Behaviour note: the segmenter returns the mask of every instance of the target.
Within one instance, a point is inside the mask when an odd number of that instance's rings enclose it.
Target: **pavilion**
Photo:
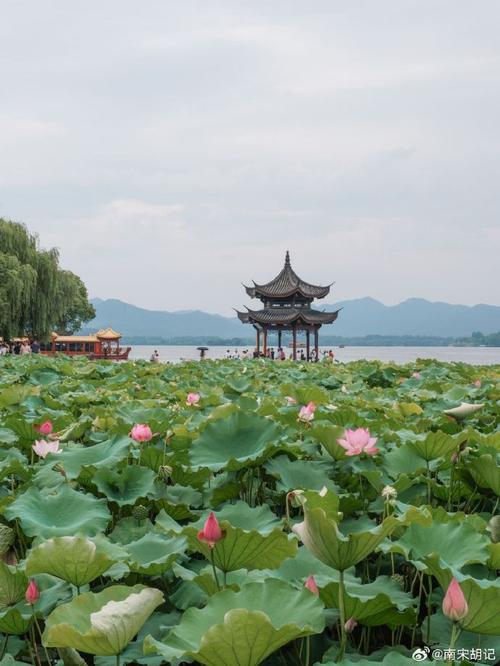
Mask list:
[[[306,331],[306,351],[308,360],[310,356],[310,334],[314,333],[314,349],[318,360],[319,344],[319,330],[323,324],[332,324],[337,318],[339,310],[332,312],[326,312],[312,309],[311,305],[314,299],[321,299],[328,295],[332,285],[322,286],[313,285],[303,280],[296,274],[291,266],[289,253],[287,250],[284,266],[280,273],[271,281],[263,285],[254,283],[252,287],[244,286],[247,293],[250,297],[260,299],[264,307],[259,310],[251,310],[247,308],[247,312],[236,311],[241,322],[252,324],[256,331],[256,349],[260,355],[261,332],[262,334],[262,348],[265,356],[267,352],[267,340],[268,332],[278,332],[278,346],[281,347],[282,331],[292,331],[293,360],[297,359],[297,331]]]

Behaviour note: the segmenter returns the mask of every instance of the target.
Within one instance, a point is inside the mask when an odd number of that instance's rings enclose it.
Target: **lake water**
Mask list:
[[[419,358],[427,358],[450,362],[464,362],[476,365],[500,364],[500,347],[359,347],[354,346],[345,348],[331,347],[320,347],[320,358],[322,350],[333,349],[336,361],[345,362],[360,360],[377,360],[402,364],[412,362]],[[183,360],[199,360],[200,353],[194,346],[154,346],[132,345],[130,359],[149,359],[154,350],[158,350],[161,362],[179,362]],[[228,347],[224,346],[211,346],[206,353],[206,359],[225,359]],[[246,349],[251,353],[254,349],[250,347],[232,347],[230,350],[233,355],[240,354]],[[290,348],[286,352],[290,354]]]

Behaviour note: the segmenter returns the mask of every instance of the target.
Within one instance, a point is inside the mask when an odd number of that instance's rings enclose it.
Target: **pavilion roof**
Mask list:
[[[289,253],[287,250],[284,266],[280,273],[272,280],[265,284],[258,284],[253,281],[254,287],[245,286],[246,291],[249,296],[253,298],[258,297],[269,297],[282,298],[298,293],[306,298],[324,298],[330,291],[331,284],[326,286],[313,285],[303,280],[295,272],[291,266]]]
[[[320,324],[331,324],[337,319],[339,311],[331,312],[327,312],[319,311],[308,308],[291,308],[275,307],[254,311],[247,308],[247,312],[237,312],[238,317],[242,323],[254,323],[272,325],[272,324],[279,325],[279,324],[288,325],[292,324],[300,320],[307,324],[315,325]]]
[[[112,340],[121,338],[121,334],[113,330],[113,329],[109,327],[105,329],[102,329],[96,333],[96,337],[102,340]]]

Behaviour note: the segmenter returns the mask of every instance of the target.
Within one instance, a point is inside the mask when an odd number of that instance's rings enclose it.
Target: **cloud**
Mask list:
[[[225,313],[245,301],[240,281],[271,279],[279,270],[288,247],[299,272],[309,281],[335,282],[338,299],[371,295],[391,304],[411,295],[458,302],[500,302],[491,273],[500,249],[498,187],[500,176],[497,129],[500,106],[500,51],[496,28],[500,7],[488,0],[480,13],[467,3],[386,0],[376,3],[319,0],[311,5],[293,0],[254,3],[223,0],[205,7],[196,2],[170,3],[154,0],[140,7],[132,0],[38,3],[32,0],[25,3],[7,2],[0,25],[2,96],[0,119],[0,214],[23,221],[39,233],[42,244],[60,247],[62,264],[83,276],[94,296],[115,297],[156,308],[204,308]]]

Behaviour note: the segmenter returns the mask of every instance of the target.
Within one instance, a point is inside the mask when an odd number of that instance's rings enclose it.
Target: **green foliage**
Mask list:
[[[82,281],[74,274],[59,268],[57,250],[53,249],[47,251],[39,248],[37,237],[29,233],[24,225],[0,219],[0,335],[7,339],[17,335],[29,334],[40,339],[46,339],[54,328],[60,332],[73,332],[79,329],[82,324],[95,316],[94,308],[89,302],[86,288]]]
[[[343,365],[278,363],[248,360],[158,365],[141,362],[117,364],[76,359],[0,357],[0,556],[0,631],[7,638],[5,658],[29,664],[34,640],[40,662],[110,666],[132,664],[147,666],[193,662],[212,666],[301,664],[385,664],[389,666],[410,663],[413,649],[422,644],[449,646],[451,626],[441,613],[442,597],[453,575],[458,580],[470,607],[457,645],[490,647],[499,631],[500,587],[495,577],[500,560],[499,502],[499,368],[421,361],[408,367],[367,361]],[[378,454],[348,456],[337,441],[347,428],[368,428],[377,441]],[[50,419],[62,452],[39,458],[30,449],[41,436],[33,426]],[[156,436],[138,447],[128,435],[134,423],[148,423]],[[461,420],[444,414],[461,402],[484,405]],[[298,422],[299,407],[309,400],[318,402],[312,423]],[[202,531],[212,511],[221,530],[209,544]],[[24,598],[29,579],[34,580],[41,594],[32,606]],[[194,390],[203,396],[199,408],[186,406],[186,394]],[[320,596],[303,586],[313,575]],[[351,617],[357,624],[349,635],[341,629]],[[286,406],[285,395],[296,396],[298,403]]]

